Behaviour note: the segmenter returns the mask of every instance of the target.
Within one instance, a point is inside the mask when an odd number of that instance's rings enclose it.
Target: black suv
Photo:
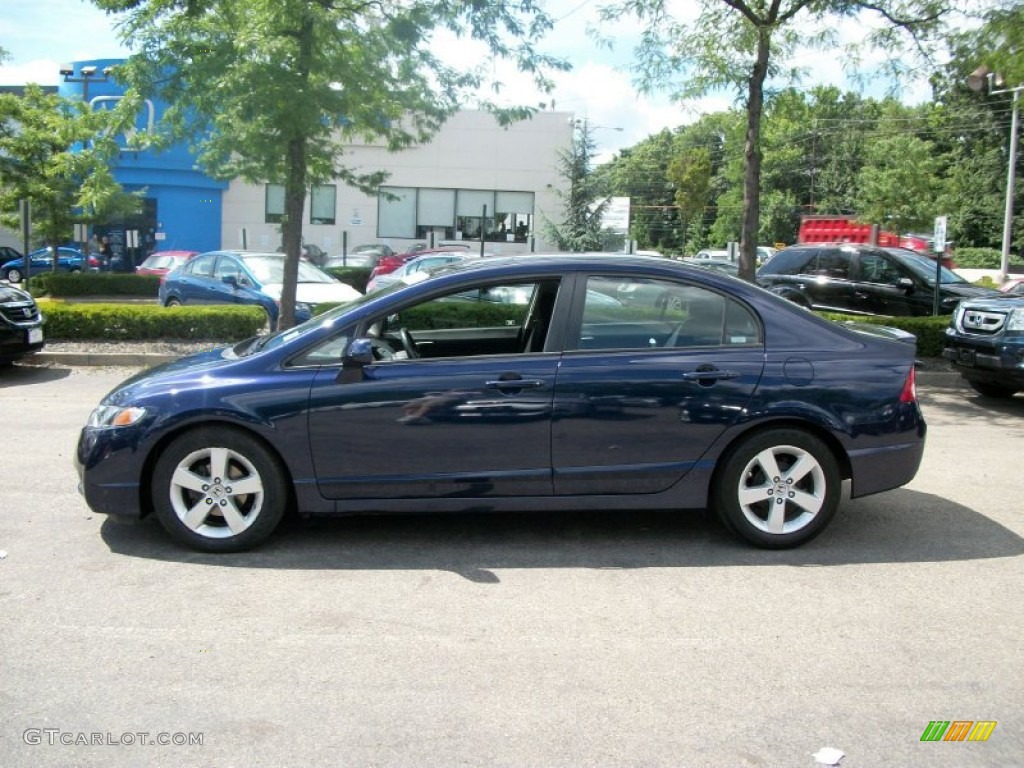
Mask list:
[[[907,249],[854,244],[809,244],[792,246],[781,250],[757,271],[757,283],[773,292],[808,308],[842,313],[900,316],[932,315],[936,265],[932,259]],[[999,294],[995,291],[974,286],[943,266],[940,273],[940,314],[951,314],[960,299]]]
[[[1024,391],[1024,296],[1003,294],[994,298],[964,301],[957,308],[947,329],[943,356],[952,361],[954,366],[977,392],[987,397],[1010,397],[1019,391]]]
[[[12,286],[0,284],[0,365],[5,365],[43,348],[44,344],[42,325],[43,318],[33,298],[26,292]]]

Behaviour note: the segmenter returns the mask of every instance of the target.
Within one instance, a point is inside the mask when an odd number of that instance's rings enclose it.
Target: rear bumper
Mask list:
[[[856,498],[900,487],[910,482],[915,477],[924,453],[926,427],[922,421],[920,426],[919,439],[910,442],[853,451],[849,455],[852,471],[851,498]]]

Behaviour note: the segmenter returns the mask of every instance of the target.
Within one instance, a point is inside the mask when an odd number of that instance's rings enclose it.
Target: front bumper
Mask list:
[[[955,369],[967,379],[1020,388],[1024,388],[1024,344],[1001,344],[981,345],[974,343],[948,340],[942,356],[952,362]]]
[[[98,513],[138,519],[145,514],[146,508],[143,502],[140,479],[142,475],[142,463],[137,443],[132,439],[131,430],[102,430],[85,427],[81,431],[74,459],[74,464],[79,477],[78,487],[90,509]]]

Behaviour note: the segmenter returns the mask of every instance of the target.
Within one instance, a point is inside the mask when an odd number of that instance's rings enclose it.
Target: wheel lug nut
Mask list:
[[[221,480],[219,477],[214,479],[214,484],[220,484]]]
[[[206,504],[208,504],[208,505],[213,503],[213,499],[209,497],[208,496],[205,500]]]
[[[777,504],[782,504],[784,501],[785,500],[781,497],[779,497],[775,499]]]
[[[205,484],[201,487],[204,492],[209,490],[209,485]]]
[[[795,492],[790,491],[788,495],[790,499],[791,498],[795,498]]]
[[[219,503],[221,507],[226,506],[227,501],[222,499]]]
[[[232,490],[230,486],[224,489],[226,493],[232,493]]]

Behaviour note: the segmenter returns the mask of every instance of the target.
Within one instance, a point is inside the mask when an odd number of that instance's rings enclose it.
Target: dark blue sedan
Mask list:
[[[855,498],[898,487],[913,479],[922,456],[926,428],[915,396],[913,344],[826,321],[760,288],[716,272],[661,259],[582,255],[479,259],[443,270],[420,283],[388,287],[290,329],[177,361],[130,378],[104,398],[81,433],[76,459],[87,504],[97,512],[138,517],[153,513],[175,540],[202,551],[238,551],[259,544],[287,514],[598,509],[713,509],[733,532],[759,547],[780,548],[800,545],[822,532],[838,508],[844,479]],[[646,301],[615,302],[629,284]],[[494,302],[493,295],[528,295],[525,302]]]
[[[58,271],[75,273],[84,271],[87,265],[86,258],[82,252],[73,248],[62,246],[58,248]],[[53,266],[53,250],[51,246],[37,250],[29,254],[29,263],[33,274],[51,271]],[[25,266],[24,256],[6,262],[0,265],[0,279],[19,284],[24,278]]]

